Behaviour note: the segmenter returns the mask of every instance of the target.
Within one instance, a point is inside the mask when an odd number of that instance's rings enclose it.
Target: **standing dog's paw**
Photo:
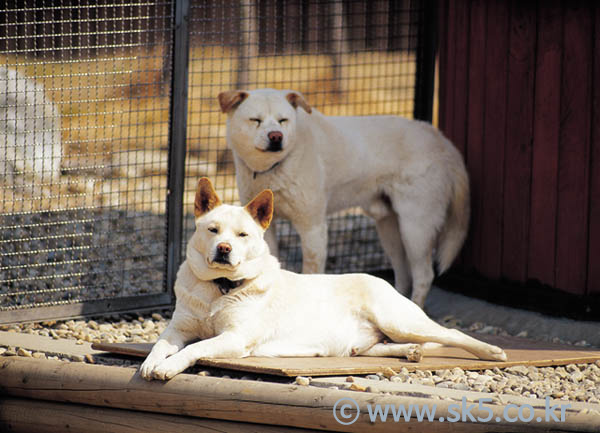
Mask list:
[[[407,353],[406,356],[407,360],[413,362],[418,362],[422,359],[423,355],[423,351],[421,345],[419,344],[414,344],[409,348]]]

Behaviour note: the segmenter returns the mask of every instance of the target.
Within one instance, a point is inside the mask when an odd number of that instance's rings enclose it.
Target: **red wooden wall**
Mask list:
[[[470,233],[458,265],[464,270],[475,270],[489,278],[525,282],[532,279],[570,293],[581,295],[600,294],[600,2],[592,1],[440,0],[439,57],[440,66],[439,125],[465,156],[472,187],[472,219]]]

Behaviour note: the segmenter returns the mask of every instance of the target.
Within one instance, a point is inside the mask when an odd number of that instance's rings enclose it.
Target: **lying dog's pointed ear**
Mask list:
[[[267,189],[258,194],[254,199],[245,206],[246,211],[254,218],[265,231],[268,228],[271,222],[273,215],[273,207],[274,197],[271,190]]]
[[[233,90],[229,91],[221,92],[218,96],[218,100],[223,113],[228,113],[234,109],[250,95],[246,92],[241,90]]]
[[[204,177],[199,180],[195,197],[194,210],[195,217],[198,218],[221,204],[221,201],[214,189],[212,184],[208,178]]]
[[[291,105],[295,108],[299,107],[303,108],[306,112],[310,114],[312,112],[312,108],[310,106],[305,100],[301,94],[295,92],[291,92],[286,95],[286,98]]]

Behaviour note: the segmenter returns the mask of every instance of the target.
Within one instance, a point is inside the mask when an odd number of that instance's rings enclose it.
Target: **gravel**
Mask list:
[[[548,396],[555,399],[593,403],[600,403],[600,361],[588,364],[572,364],[556,367],[537,367],[520,365],[501,369],[497,367],[480,371],[465,371],[459,368],[441,370],[409,372],[406,368],[396,371],[387,369],[381,373],[362,376],[374,382],[397,382],[468,391],[509,394],[535,398],[544,398]],[[50,321],[39,323],[0,325],[0,331],[29,333],[60,339],[71,339],[80,343],[88,342],[140,343],[155,342],[172,317],[170,310],[161,310],[150,313],[114,315],[104,318],[58,321]],[[31,351],[16,347],[0,347],[0,356],[20,356],[102,364],[136,368],[141,364],[142,359],[117,356],[64,356]],[[294,379],[263,376],[231,371],[193,367],[188,372],[205,376],[232,377],[243,380],[265,380],[292,383],[307,387],[310,383],[310,378],[300,377]],[[510,335],[500,328],[477,322],[465,329],[483,334]],[[460,329],[460,321],[448,315],[440,320],[443,325]],[[587,346],[586,342],[578,341],[569,342],[554,338],[550,341]],[[354,391],[370,390],[354,384]],[[352,377],[348,377],[346,382],[353,382]]]
[[[88,300],[162,292],[165,255],[165,219],[149,213],[114,210],[95,211],[82,209],[63,211],[52,211],[28,214],[4,215],[0,217],[0,310],[28,307],[34,304],[49,305]]]

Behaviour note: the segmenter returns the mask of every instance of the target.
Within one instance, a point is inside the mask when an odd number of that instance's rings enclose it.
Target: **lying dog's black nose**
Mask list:
[[[276,131],[272,131],[268,133],[269,144],[266,151],[277,152],[282,150],[283,134],[282,132]]]
[[[229,258],[229,253],[231,252],[232,248],[230,244],[228,243],[222,242],[217,245],[216,250],[216,254],[214,260],[215,262],[219,263],[228,264],[230,263]]]

